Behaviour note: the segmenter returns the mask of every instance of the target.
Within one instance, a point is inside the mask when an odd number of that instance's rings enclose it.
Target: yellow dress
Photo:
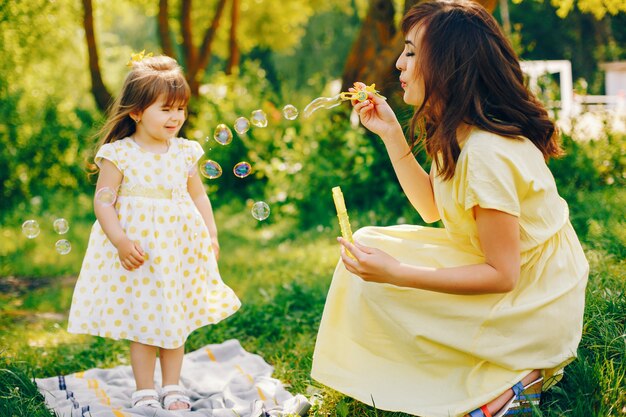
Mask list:
[[[102,145],[94,159],[98,165],[104,158],[112,162],[124,175],[115,206],[121,226],[131,240],[138,241],[146,254],[144,265],[130,272],[121,266],[117,250],[108,239],[97,220],[93,226],[88,246],[74,291],[68,323],[68,332],[83,333],[116,339],[126,339],[169,349],[181,347],[190,333],[197,328],[218,322],[238,310],[240,302],[234,292],[222,281],[212,247],[209,232],[187,189],[188,175],[204,152],[199,143],[180,138],[172,139],[167,153],[157,154],[144,150],[130,138]]]
[[[509,213],[519,218],[521,245],[521,275],[515,290],[505,294],[473,295],[453,295],[367,282],[348,272],[340,261],[333,276],[317,338],[311,376],[325,385],[377,408],[427,417],[461,416],[497,397],[534,369],[542,369],[547,382],[544,389],[559,378],[565,365],[575,358],[581,336],[588,263],[569,220],[567,203],[558,195],[554,180],[539,150],[528,139],[514,140],[475,129],[462,146],[454,177],[446,182],[435,176],[434,195],[445,229],[407,225],[363,228],[355,233],[354,239],[365,245],[381,249],[404,263],[439,268],[484,263],[472,209],[476,205]]]

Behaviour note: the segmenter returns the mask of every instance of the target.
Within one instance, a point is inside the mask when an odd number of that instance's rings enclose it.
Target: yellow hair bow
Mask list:
[[[145,49],[140,52],[136,53],[132,53],[130,59],[126,65],[131,68],[133,64],[135,62],[140,62],[145,58],[153,56],[153,53],[151,52],[147,54],[145,53]]]

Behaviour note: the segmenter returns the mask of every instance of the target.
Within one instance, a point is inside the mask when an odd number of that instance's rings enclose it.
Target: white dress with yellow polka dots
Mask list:
[[[73,333],[82,333],[117,339],[125,339],[169,349],[182,346],[190,333],[197,328],[218,322],[238,310],[240,302],[233,290],[223,283],[212,248],[209,232],[187,189],[188,175],[204,152],[197,142],[179,138],[173,139],[166,153],[156,154],[143,149],[128,137],[102,146],[94,159],[99,166],[103,158],[112,162],[124,175],[115,206],[121,226],[131,240],[138,241],[146,254],[146,260],[142,266],[130,272],[121,266],[117,251],[96,221],[92,229],[87,250],[74,292],[67,330]]]

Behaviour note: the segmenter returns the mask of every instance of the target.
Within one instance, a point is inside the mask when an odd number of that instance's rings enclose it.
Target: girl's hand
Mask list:
[[[352,244],[346,240],[340,237],[338,240],[342,246],[341,257],[346,269],[366,281],[393,284],[394,279],[393,274],[393,269],[399,265],[398,261],[387,253],[375,248],[367,247],[356,242]],[[353,255],[355,259],[352,258],[347,254],[346,249]]]
[[[139,243],[138,242],[134,242],[126,237],[120,241],[116,246],[121,264],[125,269],[131,271],[141,266],[144,262],[144,252]]]
[[[213,252],[215,256],[216,260],[219,260],[220,246],[217,238],[212,238],[211,242],[212,244]]]
[[[368,92],[368,100],[361,102],[354,100],[352,102],[354,109],[359,116],[361,122],[367,129],[380,136],[384,140],[392,132],[399,130],[402,131],[401,127],[393,111],[385,99]],[[356,83],[361,87],[365,88],[365,84],[361,83]],[[357,90],[350,88],[349,91],[353,92]]]

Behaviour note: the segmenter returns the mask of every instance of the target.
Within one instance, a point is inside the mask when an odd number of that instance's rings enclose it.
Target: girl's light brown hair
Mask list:
[[[463,122],[497,134],[516,139],[523,136],[532,141],[541,151],[546,159],[561,155],[562,151],[557,141],[558,133],[546,110],[526,87],[518,58],[493,17],[479,4],[468,0],[427,2],[416,5],[407,12],[402,23],[402,29],[405,35],[415,27],[420,36],[421,46],[416,52],[416,75],[423,78],[425,90],[424,102],[415,111],[409,130],[412,148],[423,146],[427,153],[435,162],[438,174],[447,180],[453,177],[460,150],[456,135],[457,128]],[[415,139],[416,128],[420,131],[420,121],[426,121],[426,134]]]
[[[96,135],[98,139],[96,151],[104,144],[113,142],[132,135],[136,130],[136,124],[130,113],[140,113],[155,102],[159,97],[164,96],[166,106],[186,106],[190,98],[190,89],[181,68],[175,60],[166,56],[146,57],[140,61],[132,61],[132,67],[124,82],[121,92],[109,108],[106,122]],[[91,165],[92,170],[97,171],[97,167]]]

